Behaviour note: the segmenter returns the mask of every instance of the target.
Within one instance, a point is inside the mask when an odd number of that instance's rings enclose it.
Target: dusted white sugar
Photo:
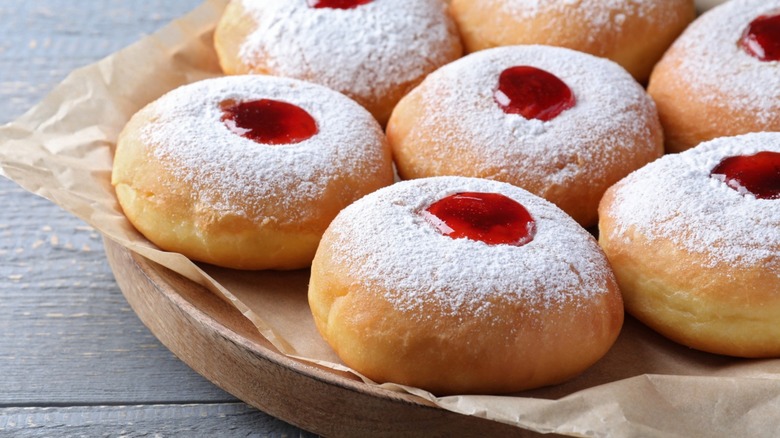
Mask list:
[[[780,0],[732,0],[705,13],[686,29],[670,50],[683,52],[677,70],[685,83],[690,87],[690,91],[716,107],[733,109],[748,114],[764,124],[776,118],[780,108],[780,61],[767,62],[758,60],[741,49],[738,43],[749,23],[761,15],[780,12]]]
[[[672,8],[662,7],[667,0],[482,0],[489,3],[498,1],[501,5],[502,10],[520,19],[527,20],[535,19],[541,16],[552,16],[565,17],[572,21],[576,21],[583,29],[590,41],[597,41],[598,36],[607,33],[622,33],[627,16],[651,19],[653,23],[661,25],[665,22],[673,20],[676,16]],[[564,24],[562,20],[549,20],[545,30],[552,32],[560,32],[560,27]]]
[[[449,47],[456,34],[454,26],[446,12],[446,3],[440,0],[376,0],[352,9],[310,8],[305,0],[243,0],[243,8],[255,18],[258,26],[241,48],[241,55],[247,64],[256,64],[258,59],[265,59],[271,71],[275,74],[303,79],[325,85],[351,96],[383,97],[397,86],[415,80],[449,60],[441,47]]]
[[[710,177],[711,171],[725,158],[738,155],[752,155],[761,151],[780,152],[780,133],[757,133],[717,139],[676,155],[668,155],[635,172],[619,183],[614,200],[607,214],[614,219],[616,225],[609,236],[613,240],[627,239],[634,231],[650,239],[667,239],[687,251],[701,255],[707,267],[713,267],[720,263],[749,267],[774,259],[774,269],[780,269],[777,250],[780,245],[780,200],[758,199],[751,195],[744,195],[729,187],[721,179]]]
[[[324,87],[291,79],[255,75],[251,76],[234,76],[205,80],[181,87],[165,95],[149,107],[154,116],[142,133],[143,141],[154,146],[151,153],[166,166],[168,172],[191,187],[190,196],[195,197],[202,208],[213,210],[220,216],[232,215],[250,218],[267,203],[284,206],[290,202],[313,201],[321,197],[329,182],[345,171],[360,171],[365,174],[364,167],[382,160],[383,148],[381,129],[369,113],[349,98]],[[219,104],[226,101],[248,101],[260,99],[273,99],[297,105],[309,113],[316,121],[319,132],[305,141],[288,145],[264,145],[235,134],[221,120],[223,113]],[[264,218],[282,223],[299,221],[305,212],[285,207],[288,218]]]
[[[339,214],[330,227],[334,262],[348,271],[351,278],[358,279],[372,291],[374,283],[387,291],[386,299],[397,309],[409,313],[414,318],[430,318],[423,310],[428,304],[440,307],[444,313],[466,317],[490,310],[491,297],[508,297],[514,300],[525,300],[539,309],[554,312],[564,303],[580,302],[605,293],[612,274],[604,256],[592,236],[554,205],[517,187],[502,182],[460,177],[437,177],[400,182],[368,195],[348,207]],[[431,204],[447,196],[463,191],[500,193],[518,202],[526,208],[536,222],[536,234],[531,242],[523,246],[491,245],[465,238],[453,239],[438,232],[420,213]]]
[[[525,180],[544,181],[543,186],[568,185],[584,172],[596,178],[602,178],[607,169],[626,166],[617,159],[639,146],[626,138],[656,138],[647,121],[657,119],[655,106],[642,87],[623,69],[612,61],[568,49],[537,45],[494,48],[474,53],[437,70],[425,79],[422,102],[431,106],[413,133],[445,139],[441,144],[453,149],[469,144],[468,152],[479,157],[491,157],[491,160],[475,160],[475,173],[489,175],[498,168],[514,173],[523,172]],[[530,65],[550,72],[566,83],[576,98],[576,105],[547,122],[506,113],[496,103],[493,96],[501,71],[517,65]],[[654,151],[657,145],[648,139],[644,146]],[[448,153],[436,151],[435,156],[448,156]],[[458,129],[443,129],[454,126]]]

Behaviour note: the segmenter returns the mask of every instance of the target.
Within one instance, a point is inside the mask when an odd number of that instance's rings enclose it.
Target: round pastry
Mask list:
[[[668,155],[634,173],[607,191],[600,207],[600,242],[612,265],[623,293],[627,311],[660,333],[679,343],[707,352],[746,357],[780,356],[780,210],[780,133],[756,133],[716,139],[677,155]]]
[[[462,56],[462,49],[457,29],[448,12],[446,3],[440,0],[233,0],[227,7],[216,29],[215,45],[222,69],[228,74],[258,73],[292,77],[321,84],[342,92],[364,106],[383,124],[400,98],[434,69]]]
[[[561,382],[579,373],[601,358],[613,344],[622,326],[623,312],[621,297],[609,265],[593,237],[552,204],[517,187],[496,181],[459,177],[440,177],[400,182],[365,197],[343,210],[327,229],[313,262],[308,299],[319,331],[346,364],[374,381],[411,385],[440,394],[467,393],[507,393]]]
[[[780,131],[780,0],[734,0],[717,7],[699,17],[671,47],[653,71],[647,90],[656,102],[666,136],[666,151],[677,152],[688,149],[713,138],[763,131]]]
[[[545,46],[513,46],[486,50],[469,55],[434,72],[398,104],[387,126],[387,132],[400,177],[407,179],[445,175],[471,176],[498,180],[519,186],[554,203],[585,227],[596,224],[598,202],[606,189],[632,171],[659,157],[663,151],[663,135],[654,104],[637,82],[618,65],[608,60],[567,49]]]
[[[498,46],[525,44],[540,44],[565,47],[611,59],[625,68],[641,83],[646,81],[654,65],[673,41],[695,17],[694,0],[584,0],[572,1],[550,0],[451,0],[452,12],[461,32],[466,52],[472,52]]]
[[[309,266],[322,233],[340,210],[365,194],[392,183],[393,173],[389,148],[380,127],[367,111],[345,96],[324,87],[295,80],[265,76],[235,76],[201,81],[173,90],[134,115],[119,136],[115,154],[112,181],[120,204],[131,223],[151,241],[164,250],[179,252],[194,260],[237,269],[293,269]]]

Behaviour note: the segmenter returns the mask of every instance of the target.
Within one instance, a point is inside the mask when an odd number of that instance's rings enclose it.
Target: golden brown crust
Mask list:
[[[522,300],[502,300],[490,308],[501,309],[484,319],[465,319],[429,304],[425,312],[430,318],[411,322],[404,313],[382,298],[385,294],[379,285],[367,287],[362,280],[349,276],[350,267],[333,261],[332,255],[336,250],[326,232],[313,262],[309,291],[309,301],[318,330],[346,364],[374,381],[399,383],[422,388],[437,394],[481,393],[486,394],[508,393],[563,382],[578,374],[601,358],[612,345],[622,326],[624,309],[615,281],[609,282],[609,290],[594,299],[574,299],[561,305],[560,309],[539,309]],[[540,322],[539,311],[545,311],[545,318]],[[522,336],[507,336],[511,333],[522,333]],[[465,339],[474,340],[469,343],[459,341]]]
[[[120,204],[129,221],[151,241],[162,249],[181,253],[194,260],[237,269],[297,269],[309,266],[320,238],[334,216],[349,203],[365,194],[392,183],[393,173],[389,147],[381,134],[376,140],[381,146],[383,159],[372,163],[366,163],[361,170],[353,169],[332,180],[314,202],[297,196],[286,188],[275,188],[268,202],[257,203],[257,199],[230,199],[244,215],[226,212],[200,201],[189,182],[171,170],[181,166],[170,158],[162,159],[154,155],[154,150],[160,145],[153,144],[141,134],[155,116],[151,104],[133,116],[120,134],[115,153],[112,180]],[[289,220],[289,211],[300,212],[301,220]],[[211,199],[217,199],[225,194],[214,193]],[[282,198],[286,202],[274,202]]]
[[[568,137],[554,139],[555,144],[546,145],[550,153],[538,153],[540,147],[531,136],[514,135],[503,147],[507,150],[500,158],[486,153],[482,143],[485,136],[475,136],[469,122],[457,117],[443,116],[453,110],[429,97],[434,96],[439,76],[431,75],[420,85],[403,98],[396,107],[387,126],[387,135],[400,178],[407,179],[452,175],[483,178],[506,182],[523,188],[554,203],[585,227],[596,226],[598,204],[605,190],[631,172],[660,157],[664,146],[663,132],[654,106],[643,90],[626,75],[634,94],[640,93],[643,97],[625,109],[636,116],[629,124],[621,125],[612,120],[604,120],[613,124],[606,135],[600,136],[564,130]],[[568,143],[576,145],[576,153],[560,154],[552,148]],[[593,105],[598,96],[584,97],[594,111],[605,111],[604,105]],[[593,113],[589,120],[578,119],[583,123],[598,119],[602,114]],[[506,128],[497,125],[489,128],[498,132]],[[551,176],[566,172],[566,178],[554,178]],[[490,53],[485,51],[468,56],[475,57]],[[542,54],[547,47],[537,47]],[[428,121],[435,123],[435,130]],[[457,62],[463,63],[468,57]]]
[[[744,0],[727,2],[699,16],[672,45],[654,69],[647,90],[657,103],[660,117],[666,133],[666,148],[668,152],[680,152],[696,146],[700,143],[720,137],[728,137],[753,132],[780,131],[780,68],[776,62],[762,61],[743,48],[741,41],[752,21],[763,14],[774,14],[780,5],[779,0]]]
[[[224,73],[231,75],[254,73],[261,74],[269,74],[268,68],[261,64],[249,66],[242,62],[239,53],[242,45],[249,35],[256,29],[257,25],[255,21],[244,9],[241,1],[230,1],[226,7],[214,33],[214,46],[217,53],[220,65]]]
[[[522,172],[508,172],[503,168],[507,163],[497,162],[494,157],[479,155],[479,145],[468,142],[469,135],[456,135],[462,128],[457,124],[441,126],[441,130],[436,132],[423,130],[417,122],[427,114],[438,111],[430,102],[422,102],[423,91],[418,88],[405,97],[396,108],[387,127],[387,135],[392,148],[399,175],[403,179],[413,179],[435,176],[456,175],[491,179],[509,183],[523,188],[554,203],[586,228],[597,223],[597,208],[604,191],[631,171],[637,169],[659,157],[663,148],[663,134],[657,119],[651,118],[646,119],[646,130],[655,133],[651,140],[637,136],[624,138],[623,145],[638,145],[634,148],[624,148],[613,160],[620,162],[620,166],[599,166],[603,172],[588,172],[584,170],[575,177],[570,184],[549,184]],[[540,168],[542,161],[530,155],[523,161],[529,166]],[[568,163],[556,163],[544,171],[552,176]],[[601,145],[597,143],[586,146],[592,151],[602,149]],[[439,132],[448,132],[452,136],[439,136]],[[655,147],[644,147],[649,143]]]
[[[780,131],[780,113],[774,112],[770,118],[763,120],[755,116],[756,112],[734,102],[743,102],[739,97],[731,95],[726,87],[706,87],[699,83],[694,87],[691,81],[696,80],[695,76],[680,73],[680,63],[690,55],[683,47],[673,46],[664,56],[654,69],[648,85],[648,92],[656,103],[660,119],[664,129],[666,151],[670,153],[682,152],[703,142],[720,137],[728,137],[752,132],[771,131]],[[736,80],[736,78],[724,78],[724,80]]]
[[[673,41],[695,17],[695,6],[693,0],[669,0],[655,1],[652,15],[633,14],[626,10],[609,12],[610,17],[623,17],[621,25],[596,27],[583,18],[584,13],[574,6],[565,10],[540,7],[540,12],[525,17],[507,12],[504,6],[505,0],[453,0],[451,4],[454,18],[458,24],[467,53],[499,46],[527,44],[543,44],[570,48],[610,59],[623,66],[640,82],[646,82],[654,65]]]
[[[314,68],[299,69],[294,78],[331,87],[355,100],[369,111],[381,125],[385,125],[396,103],[408,92],[423,80],[425,76],[445,63],[459,58],[464,51],[454,23],[450,22],[449,38],[438,45],[436,53],[420,59],[407,67],[411,71],[419,71],[418,75],[408,80],[400,81],[377,78],[375,89],[383,91],[379,94],[373,90],[360,90],[348,88],[341,88],[329,82],[329,80],[318,75]],[[244,8],[241,1],[230,1],[215,29],[214,42],[222,70],[227,74],[256,74],[285,75],[271,66],[274,60],[261,56],[250,62],[240,56],[241,49],[249,36],[257,30],[258,24],[252,16]],[[383,66],[389,72],[398,71],[403,65]],[[364,75],[370,77],[376,74],[372,71],[366,70]],[[333,63],[334,71],[344,67]],[[361,66],[349,66],[349,68],[361,68]]]
[[[367,196],[346,208],[330,225],[321,242],[312,265],[308,299],[318,331],[347,365],[375,381],[410,385],[441,394],[470,393],[508,393],[561,382],[585,370],[605,354],[617,338],[623,323],[623,306],[617,283],[602,252],[593,238],[554,205],[510,184],[472,178],[444,177],[400,182]],[[443,236],[420,217],[420,209],[449,191],[475,191],[499,193],[521,202],[535,219],[537,230],[532,241],[525,246],[490,245],[468,239]]]
[[[771,270],[772,259],[748,267],[736,268],[723,262],[709,267],[704,255],[690,252],[668,240],[656,237],[650,240],[635,228],[628,229],[619,239],[611,232],[619,226],[609,212],[615,200],[619,184],[607,191],[600,205],[599,241],[611,263],[621,289],[627,311],[655,330],[678,343],[707,352],[744,357],[775,357],[780,355],[780,287],[780,278]],[[691,231],[679,230],[682,235]],[[774,252],[780,253],[780,246]]]

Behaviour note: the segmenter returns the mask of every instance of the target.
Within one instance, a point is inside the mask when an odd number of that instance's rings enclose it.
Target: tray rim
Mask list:
[[[160,342],[188,366],[227,392],[247,403],[275,417],[308,431],[326,436],[422,436],[540,436],[535,432],[479,417],[465,415],[444,409],[413,395],[396,392],[339,375],[287,356],[275,350],[269,343],[264,346],[240,334],[214,315],[189,300],[176,286],[176,282],[194,288],[206,300],[219,302],[251,327],[251,322],[215,294],[174,272],[104,237],[104,245],[109,265],[123,294],[135,313]],[[220,359],[215,362],[195,356],[190,348],[177,339],[177,333],[168,329],[173,326],[196,331],[195,350],[210,349],[217,352]],[[254,394],[258,384],[245,385],[241,380],[246,373],[236,369],[246,367],[266,386],[262,388],[265,394]],[[320,403],[328,398],[346,403],[351,421],[331,407]],[[295,382],[295,394],[279,391],[278,382]],[[265,372],[280,379],[275,381],[266,377]],[[285,401],[283,395],[291,397]]]

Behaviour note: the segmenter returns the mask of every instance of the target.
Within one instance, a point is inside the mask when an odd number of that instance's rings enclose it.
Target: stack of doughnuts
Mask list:
[[[172,90],[134,115],[118,138],[112,178],[119,204],[134,227],[161,249],[180,253],[196,261],[237,269],[311,269],[308,299],[317,329],[347,365],[372,380],[416,386],[438,394],[514,392],[562,382],[584,371],[606,354],[620,333],[625,309],[675,341],[706,351],[748,357],[780,356],[780,331],[773,323],[780,315],[779,132],[718,139],[678,155],[662,157],[665,134],[667,151],[680,151],[712,137],[757,130],[780,130],[780,77],[771,38],[754,29],[780,20],[780,0],[735,0],[698,20],[674,45],[652,73],[649,96],[641,86],[657,59],[694,16],[692,0],[603,1],[445,0],[232,0],[214,33],[215,48],[225,75]],[[600,242],[583,229],[599,223]]]

